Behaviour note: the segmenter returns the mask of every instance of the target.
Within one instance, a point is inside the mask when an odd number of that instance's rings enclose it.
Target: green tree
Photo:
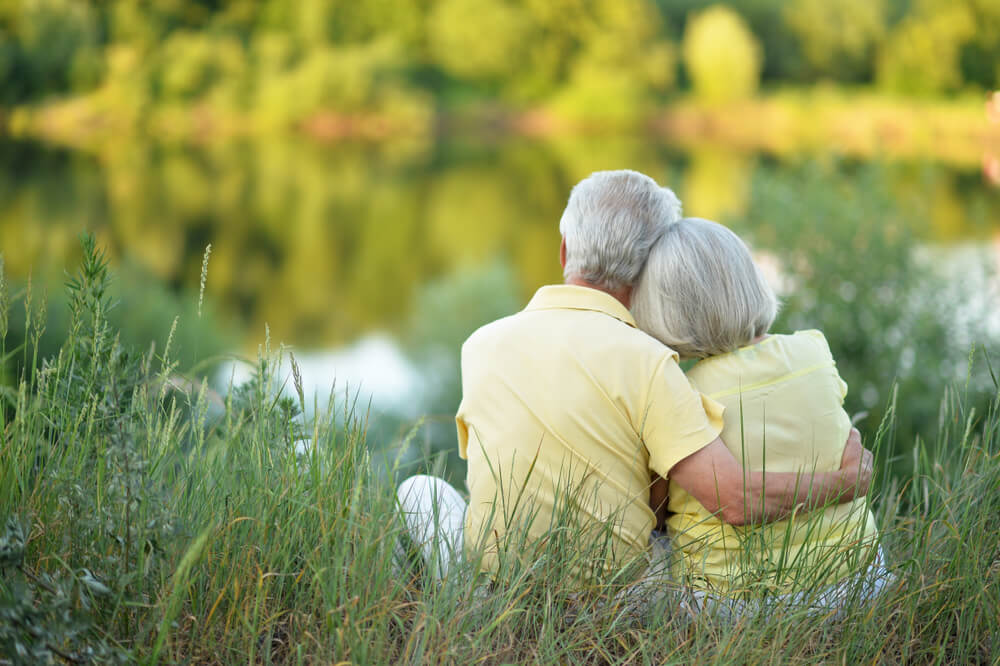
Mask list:
[[[844,81],[870,80],[873,74],[874,53],[886,34],[887,11],[885,0],[794,0],[784,10],[784,21],[799,40],[800,46],[811,73]]]
[[[186,30],[179,30],[172,33],[159,50],[160,57],[156,80],[159,97],[168,100],[190,100],[202,97],[220,83],[233,81],[243,76],[245,53],[240,44],[233,39],[213,37],[206,33]]]
[[[297,41],[308,47],[326,44],[346,44],[363,43],[376,39],[391,37],[409,45],[418,43],[426,16],[427,0],[383,0],[364,2],[353,0],[299,0],[293,3],[282,0],[270,0],[261,11],[261,26],[268,31],[290,32]]]
[[[762,59],[759,43],[740,16],[723,4],[708,8],[690,19],[685,30],[683,41],[683,60],[697,96],[705,101],[715,103],[750,97],[756,92],[759,82]]]
[[[94,86],[100,75],[101,63],[99,54],[100,16],[87,2],[74,2],[70,0],[32,0],[28,1],[1,3],[0,12],[0,101],[15,102],[30,100],[52,93],[64,93],[70,90]]]
[[[521,0],[521,7],[528,17],[530,29],[519,49],[524,62],[517,76],[509,80],[506,87],[507,94],[518,100],[537,100],[548,96],[568,79],[571,65],[581,44],[585,43],[590,29],[592,5],[584,0]]]
[[[588,19],[582,26],[580,44],[569,63],[567,82],[555,92],[552,105],[564,114],[583,119],[629,122],[639,116],[658,95],[671,88],[675,82],[676,58],[674,45],[664,38],[658,15],[647,0],[606,0],[590,4]]]
[[[880,86],[896,92],[911,94],[931,94],[955,91],[963,85],[960,57],[963,45],[972,39],[976,31],[976,19],[969,6],[962,2],[924,2],[915,12],[907,16],[892,33],[879,54],[877,64],[877,76]]]
[[[976,29],[972,39],[963,45],[960,55],[960,60],[963,77],[966,82],[978,85],[985,89],[1000,88],[1000,3],[990,0],[965,0],[975,21]]]
[[[474,80],[490,79],[512,75],[517,70],[519,47],[523,42],[527,24],[523,12],[502,0],[444,0],[438,3],[427,18],[427,35],[432,59],[448,73],[458,77]]]
[[[804,61],[798,40],[782,18],[788,0],[731,0],[728,4],[746,23],[759,43],[763,54],[761,81],[778,81],[801,80],[804,74]],[[669,35],[678,39],[682,37],[689,21],[707,8],[717,4],[720,0],[654,0],[664,20]]]

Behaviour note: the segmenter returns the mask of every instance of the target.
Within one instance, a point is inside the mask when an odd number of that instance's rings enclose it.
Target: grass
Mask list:
[[[961,393],[944,390],[939,427],[927,444],[915,441],[913,474],[892,478],[885,467],[874,503],[886,552],[900,583],[870,605],[848,606],[840,617],[820,620],[792,608],[732,622],[680,613],[671,594],[645,610],[625,601],[621,583],[574,583],[565,574],[582,556],[557,526],[532,563],[507,562],[498,583],[484,588],[465,565],[439,584],[397,549],[403,530],[394,502],[393,461],[372,457],[364,420],[348,396],[334,398],[304,422],[305,400],[294,377],[274,377],[277,354],[261,349],[254,381],[226,392],[224,408],[212,408],[205,388],[180,393],[167,381],[178,373],[170,340],[164,350],[137,354],[123,348],[107,321],[107,266],[89,240],[82,270],[69,286],[72,326],[59,355],[33,361],[30,329],[25,347],[0,350],[24,357],[26,369],[13,387],[4,389],[0,429],[0,663],[116,661],[207,663],[505,663],[879,662],[900,663],[995,663],[1000,656],[1000,540],[1000,401],[984,414],[966,413]],[[892,413],[870,443],[883,448],[892,434]],[[304,454],[296,453],[295,442],[306,439],[314,445]],[[279,397],[278,388],[287,382],[296,398]]]

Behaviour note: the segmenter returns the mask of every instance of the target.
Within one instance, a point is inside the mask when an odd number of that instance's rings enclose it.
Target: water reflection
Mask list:
[[[717,146],[707,146],[692,151],[688,168],[684,171],[683,191],[685,214],[713,220],[730,220],[743,216],[749,203],[751,181],[753,173],[753,156]]]
[[[93,154],[70,153],[27,143],[0,142],[0,235],[9,273],[22,278],[31,270],[56,274],[75,261],[77,233],[92,228],[117,257],[128,257],[174,288],[197,285],[204,246],[214,244],[207,292],[248,335],[245,349],[254,349],[267,323],[276,339],[312,348],[345,345],[374,330],[398,332],[411,314],[418,287],[465,268],[500,259],[512,265],[522,300],[538,285],[559,279],[557,222],[571,185],[594,169],[629,167],[643,170],[680,191],[688,213],[740,224],[747,210],[760,159],[729,149],[704,145],[685,154],[638,137],[499,142],[465,140],[398,151],[367,145],[324,146],[297,140],[205,147],[126,143],[106,146]],[[899,203],[914,211],[912,226],[922,237],[946,241],[987,237],[1000,221],[1000,197],[983,184],[980,174],[920,164],[887,166],[886,177]],[[772,173],[796,173],[802,166],[764,159]],[[830,170],[850,177],[853,163],[834,164]]]
[[[984,183],[981,172],[927,163],[868,164],[830,157],[817,161],[744,153],[720,145],[699,145],[683,151],[639,136],[540,139],[467,139],[430,144],[318,144],[293,138],[253,144],[221,144],[203,147],[148,143],[111,143],[86,154],[0,139],[0,245],[13,280],[58,281],[78,259],[76,235],[92,229],[120,266],[135,265],[128,278],[132,293],[142,293],[153,283],[185,300],[197,295],[204,246],[212,244],[206,299],[239,334],[228,345],[242,356],[253,356],[269,325],[272,339],[293,345],[310,384],[323,394],[333,382],[372,395],[377,407],[392,416],[373,426],[375,441],[396,441],[411,427],[414,414],[431,414],[417,434],[427,447],[447,449],[454,436],[452,416],[459,397],[458,349],[462,340],[480,324],[520,309],[539,285],[560,281],[558,220],[572,185],[596,168],[638,168],[677,190],[688,214],[720,219],[751,240],[769,261],[772,274],[785,276],[786,310],[783,327],[824,327],[852,390],[848,399],[857,410],[886,403],[893,380],[922,369],[909,379],[925,405],[908,404],[914,432],[933,421],[941,387],[962,373],[955,358],[927,363],[923,357],[945,346],[964,359],[969,350],[951,347],[994,335],[977,331],[959,340],[951,335],[944,307],[936,317],[925,302],[917,311],[899,305],[932,288],[920,275],[929,269],[909,256],[914,242],[936,248],[961,242],[982,246],[1000,230],[1000,192]],[[133,307],[122,319],[138,345],[148,347],[151,324],[133,323],[142,310]],[[161,345],[172,313],[154,318]]]
[[[357,401],[362,409],[367,409],[369,404],[379,413],[387,412],[404,419],[415,419],[427,407],[422,400],[412,398],[424,395],[421,375],[417,368],[404,354],[395,340],[384,333],[373,333],[342,349],[320,352],[283,350],[281,362],[274,371],[283,384],[285,395],[294,396],[292,358],[299,367],[305,401],[305,416],[310,419],[318,408],[323,411],[332,400]],[[254,365],[243,361],[231,361],[224,364],[217,370],[215,384],[219,386],[242,385],[253,377]]]

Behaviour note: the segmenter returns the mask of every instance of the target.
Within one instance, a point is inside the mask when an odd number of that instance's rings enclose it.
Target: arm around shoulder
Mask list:
[[[677,483],[696,499],[710,512],[717,514],[723,522],[734,525],[776,521],[787,517],[798,505],[810,510],[826,505],[846,502],[866,495],[871,481],[873,465],[871,452],[861,446],[860,432],[852,428],[843,456],[841,468],[833,472],[809,474],[749,472],[743,468],[720,438],[678,462],[669,472],[670,481]]]

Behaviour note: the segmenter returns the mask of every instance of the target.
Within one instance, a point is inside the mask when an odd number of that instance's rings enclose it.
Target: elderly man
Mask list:
[[[482,569],[496,572],[503,554],[539,540],[570,512],[576,535],[604,535],[604,568],[642,560],[654,525],[658,475],[680,486],[726,522],[771,521],[787,516],[797,505],[815,506],[865,495],[871,475],[871,454],[861,448],[859,435],[853,430],[840,472],[808,475],[745,472],[720,438],[722,407],[693,390],[678,365],[676,353],[637,329],[629,310],[631,295],[650,250],[665,225],[679,218],[679,204],[672,193],[636,171],[597,172],[575,185],[560,223],[564,285],[541,287],[523,311],[482,327],[467,340],[462,349],[462,400],[457,416],[460,452],[468,461],[469,502],[464,518],[465,550],[483,554]],[[451,525],[441,542],[455,547],[463,505],[452,488],[425,477],[405,482],[399,493],[412,526],[420,501],[435,496],[435,519]],[[426,520],[418,538],[431,535]],[[435,556],[444,565],[447,554],[442,550]]]

